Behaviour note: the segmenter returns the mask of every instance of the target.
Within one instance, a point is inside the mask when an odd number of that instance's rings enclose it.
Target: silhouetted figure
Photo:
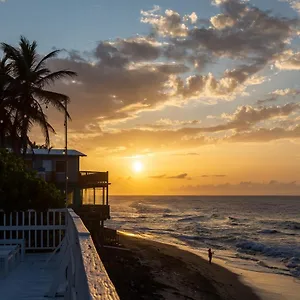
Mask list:
[[[208,256],[210,265],[211,264],[213,252],[212,251],[210,247],[208,250]]]

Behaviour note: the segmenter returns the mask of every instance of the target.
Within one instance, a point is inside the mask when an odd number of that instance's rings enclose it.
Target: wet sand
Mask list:
[[[110,247],[98,247],[99,253],[109,275],[116,288],[121,300],[130,299],[168,299],[173,300],[182,299],[199,300],[197,299],[210,300],[222,299],[231,300],[239,299],[252,300],[256,300],[260,299],[251,288],[241,282],[238,275],[219,265],[212,263],[211,265],[204,259],[192,253],[177,248],[177,247],[123,234],[119,234],[120,240],[120,248]]]

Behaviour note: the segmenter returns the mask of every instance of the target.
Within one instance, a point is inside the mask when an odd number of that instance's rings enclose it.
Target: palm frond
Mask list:
[[[60,50],[55,50],[51,52],[42,58],[35,68],[34,71],[34,72],[38,71],[41,66],[43,66],[47,59],[54,58],[62,51]]]
[[[57,93],[52,91],[44,90],[38,88],[34,88],[33,90],[34,96],[38,98],[43,103],[47,105],[50,104],[61,112],[62,112],[66,113],[68,118],[71,119],[70,115],[69,114],[66,110],[65,105],[66,102],[69,103],[70,99],[69,97],[63,94]]]
[[[34,122],[39,124],[45,138],[45,145],[48,147],[50,144],[50,138],[49,131],[50,131],[55,134],[56,133],[54,129],[51,125],[47,120],[47,116],[42,112],[41,111],[37,111],[37,114],[35,115]]]
[[[72,77],[77,76],[77,73],[72,71],[66,70],[61,70],[59,71],[53,72],[40,79],[37,83],[37,85],[42,86],[52,84],[57,80],[63,79],[67,77]]]
[[[29,40],[22,36],[21,37],[19,45],[23,60],[23,62],[26,67],[26,68],[28,71],[32,69],[35,64],[37,54],[36,50],[37,46],[37,44],[34,40],[31,44]]]
[[[15,79],[20,78],[26,78],[27,71],[29,63],[26,63],[22,51],[10,45],[3,43],[2,42],[1,46],[6,58],[10,60],[11,68],[11,72]]]

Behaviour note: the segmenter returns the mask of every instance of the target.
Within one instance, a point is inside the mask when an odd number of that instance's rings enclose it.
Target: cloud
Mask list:
[[[160,175],[152,176],[149,176],[149,178],[154,179],[161,179],[166,177],[166,175],[164,174]]]
[[[179,174],[174,176],[166,176],[166,174],[151,176],[147,177],[149,178],[154,179],[184,179],[191,180],[191,178],[190,176],[189,178],[187,173],[181,173],[183,174]]]
[[[179,13],[170,9],[165,10],[164,16],[156,13],[159,11],[158,10],[144,11],[142,9],[141,14],[142,15],[141,22],[143,23],[147,23],[153,26],[153,27],[157,33],[163,36],[167,36],[178,37],[187,35],[188,29],[184,22],[187,18],[182,18]],[[196,17],[194,14],[190,19],[195,21]]]
[[[180,128],[184,126],[195,126],[201,124],[201,121],[199,120],[187,120],[183,121],[179,120],[173,120],[166,118],[162,118],[158,120],[153,124],[136,124],[135,127],[136,129],[151,130],[170,129],[176,129]]]
[[[200,154],[198,153],[193,152],[190,152],[186,153],[179,153],[171,154],[174,156],[200,156]]]
[[[298,0],[283,0],[281,1],[288,2],[293,9],[299,13],[300,13],[300,1]]]
[[[257,108],[249,105],[241,106],[237,108],[233,114],[224,114],[221,116],[229,121],[224,124],[208,127],[204,127],[196,129],[196,131],[201,132],[216,132],[228,130],[233,129],[240,131],[246,130],[250,128],[254,125],[262,121],[282,116],[286,116],[299,109],[300,105],[297,103],[289,103],[282,106],[272,106],[266,107],[262,106]]]
[[[186,105],[193,100],[205,102],[225,100],[230,101],[243,94],[250,85],[263,83],[264,77],[258,74],[269,64],[274,64],[282,68],[296,64],[298,54],[290,51],[288,42],[298,35],[298,20],[274,16],[269,12],[265,12],[247,3],[232,0],[213,2],[220,7],[221,13],[211,18],[207,24],[199,19],[195,12],[182,16],[176,11],[169,9],[162,13],[160,7],[156,5],[151,11],[141,11],[141,21],[151,26],[149,35],[129,37],[125,39],[119,38],[107,41],[99,41],[95,49],[88,54],[72,50],[68,51],[68,57],[52,60],[50,67],[75,70],[79,75],[76,82],[64,83],[57,86],[58,90],[69,94],[72,100],[71,113],[74,119],[73,128],[82,128],[88,123],[97,122],[101,124],[125,122],[136,118],[141,112],[159,110],[167,106],[175,106]],[[232,68],[225,71],[220,75],[205,72],[205,68],[224,59],[230,59]],[[284,57],[288,55],[288,62]]]
[[[295,138],[299,138],[300,136],[300,126],[298,125],[292,129],[288,129],[277,127],[269,129],[265,128],[260,128],[255,130],[239,133],[237,133],[227,138],[228,141],[235,142],[267,142],[280,139]]]
[[[300,94],[300,90],[297,90],[288,88],[286,89],[278,89],[272,92],[271,94],[281,96],[293,95],[294,96]]]
[[[161,118],[161,119],[155,122],[158,125],[165,125],[169,126],[180,125],[186,126],[184,125],[196,125],[201,123],[201,121],[199,120],[189,120],[185,121],[173,120],[165,118]]]
[[[271,95],[266,98],[267,99],[258,100],[256,103],[261,105],[262,104],[269,102],[271,102],[275,101],[281,96],[290,96],[295,97],[300,94],[300,90],[293,89],[287,88],[285,89],[278,89],[268,94]]]
[[[264,120],[277,121],[293,113],[299,109],[299,104],[291,103],[281,106],[258,107],[246,106],[241,106],[233,114],[223,114],[222,118],[227,121],[223,124],[206,127],[185,127],[173,129],[158,128],[154,130],[152,129],[136,129],[93,130],[89,131],[85,130],[81,131],[72,130],[69,134],[69,140],[70,146],[81,147],[88,150],[95,151],[95,145],[101,145],[100,154],[111,153],[118,155],[129,155],[153,152],[172,152],[214,144],[228,142],[264,142],[278,139],[291,138],[299,138],[300,129],[293,124],[276,122],[276,128],[257,128]],[[59,144],[59,137],[63,143],[63,133],[52,141],[55,145]],[[195,155],[198,153],[188,152],[180,155]],[[221,132],[225,133],[221,135],[215,136],[211,134]],[[278,127],[279,125],[284,127]]]
[[[225,29],[227,27],[231,27],[235,24],[235,20],[230,16],[222,14],[217,14],[219,15],[213,16],[210,20],[210,21],[215,28],[218,29]]]
[[[279,55],[276,60],[275,62],[275,66],[279,69],[284,70],[300,70],[300,52],[293,52],[293,50],[286,50],[286,51]]]
[[[178,193],[199,194],[220,194],[233,195],[231,194],[240,195],[255,195],[259,194],[264,195],[264,194],[273,195],[277,195],[299,194],[300,190],[300,185],[296,181],[288,182],[282,182],[275,180],[271,180],[268,182],[263,182],[241,181],[240,183],[234,184],[227,183],[221,184],[210,184],[188,185],[184,185],[178,188],[172,189]]]
[[[183,19],[185,21],[190,21],[192,25],[193,24],[196,24],[198,20],[198,17],[196,13],[194,12],[193,12],[189,15],[185,15]]]
[[[222,101],[231,101],[246,93],[249,86],[261,84],[265,81],[264,72],[271,65],[285,70],[298,68],[298,52],[290,49],[293,38],[297,37],[299,30],[298,20],[275,16],[270,11],[263,11],[245,1],[225,0],[217,0],[213,3],[219,6],[219,13],[208,20],[200,20],[196,13],[181,15],[176,11],[169,9],[163,12],[157,5],[151,11],[141,11],[141,20],[150,27],[149,34],[98,42],[95,48],[89,53],[81,53],[75,50],[68,51],[66,56],[50,61],[50,69],[70,69],[76,71],[79,75],[76,81],[62,82],[55,87],[59,91],[68,94],[72,100],[70,111],[73,121],[70,125],[70,144],[79,147],[94,149],[96,145],[101,145],[99,151],[122,155],[140,154],[144,151],[186,151],[185,155],[190,155],[186,149],[224,142],[266,141],[281,138],[297,136],[297,130],[281,123],[282,128],[276,124],[276,128],[256,128],[265,125],[263,121],[273,120],[290,115],[299,109],[299,104],[291,103],[281,106],[266,106],[254,107],[250,105],[240,106],[230,114],[221,115],[219,124],[212,126],[202,126],[196,115],[190,120],[164,118],[152,123],[138,124],[139,118],[145,112],[161,111],[168,106],[182,107],[192,102],[215,103]],[[291,89],[275,91],[259,102],[260,105],[284,96],[297,96],[299,91]],[[215,64],[226,62],[231,67],[223,71],[215,71]],[[56,116],[56,122],[61,126],[61,116]],[[122,122],[129,122],[120,130]],[[57,141],[63,137],[57,136]]]
[[[183,173],[175,176],[170,176],[166,178],[170,179],[187,179],[188,174],[187,173]]]

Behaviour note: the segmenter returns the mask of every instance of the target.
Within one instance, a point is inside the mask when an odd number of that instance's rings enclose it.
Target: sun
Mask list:
[[[134,171],[134,172],[138,173],[142,171],[143,169],[143,164],[139,161],[134,161],[132,167]]]

